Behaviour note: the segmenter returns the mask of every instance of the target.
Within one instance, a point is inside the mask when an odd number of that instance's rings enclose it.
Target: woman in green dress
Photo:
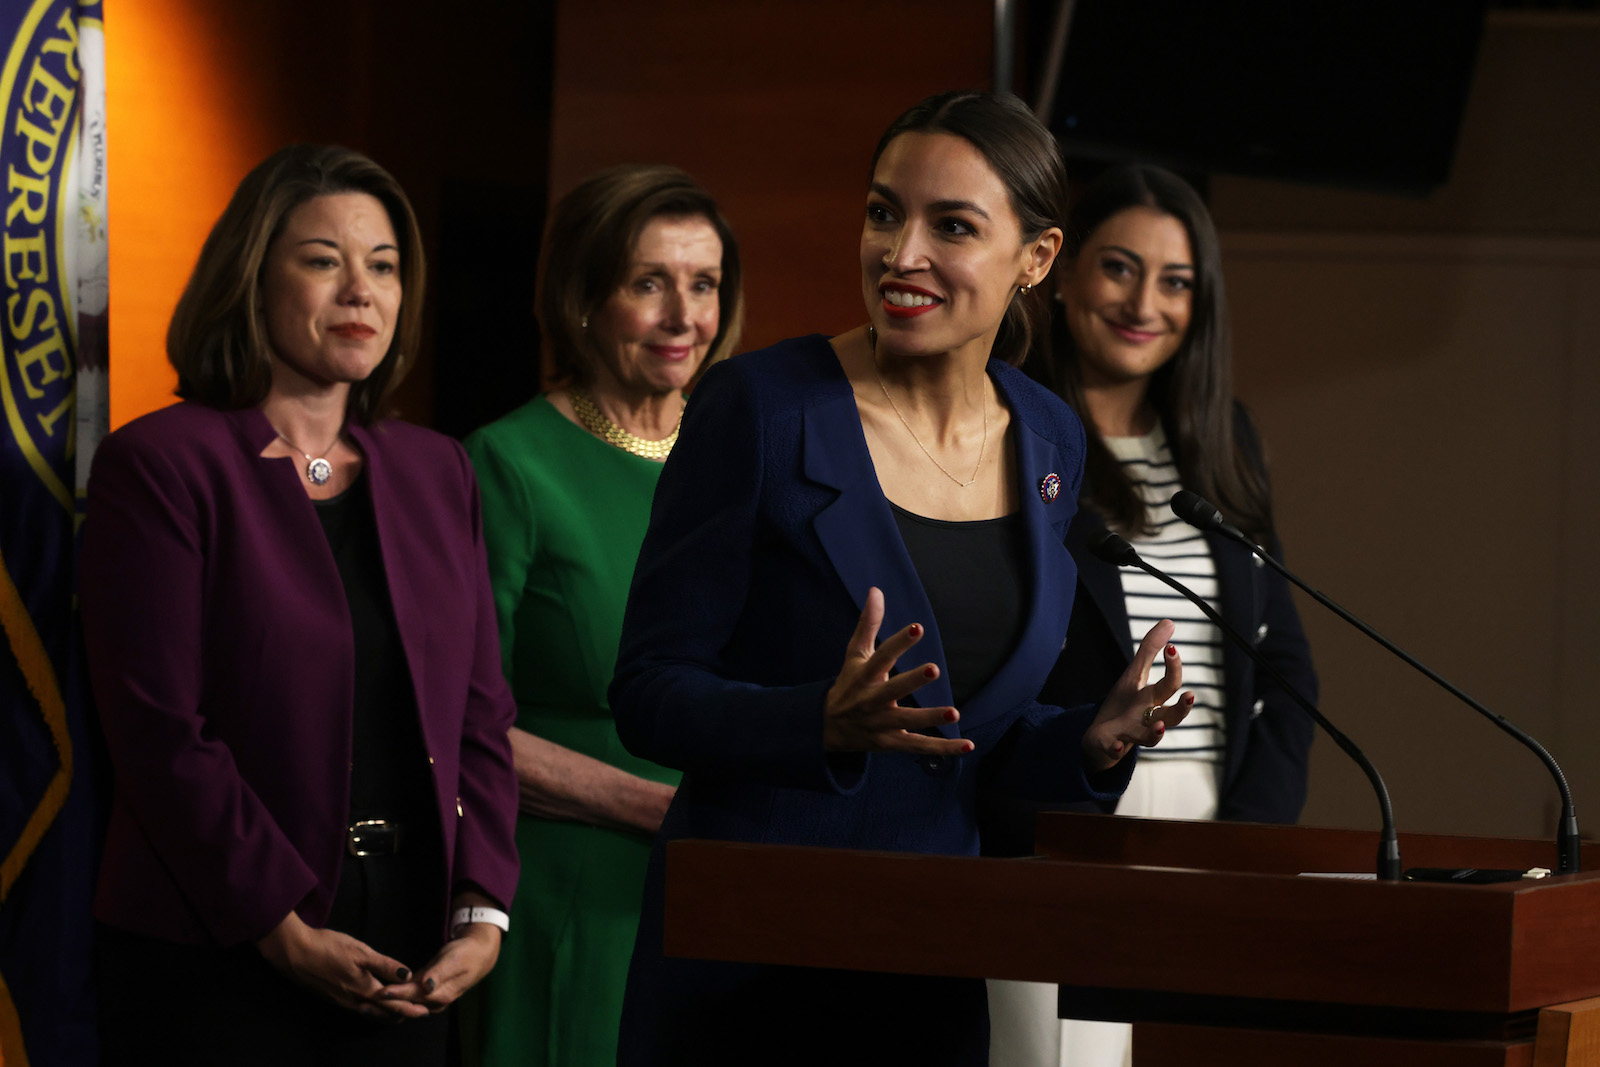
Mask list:
[[[650,844],[674,792],[679,774],[628,754],[617,739],[606,695],[617,654],[623,611],[662,462],[676,440],[685,386],[737,344],[743,304],[737,243],[712,198],[684,172],[668,166],[625,166],[599,172],[557,203],[546,230],[536,306],[558,386],[473,435],[466,444],[478,476],[505,672],[518,702],[518,721],[510,735],[521,792],[517,839],[524,870],[511,913],[514,930],[462,1027],[465,1050],[486,1067],[509,1065],[611,1066]]]

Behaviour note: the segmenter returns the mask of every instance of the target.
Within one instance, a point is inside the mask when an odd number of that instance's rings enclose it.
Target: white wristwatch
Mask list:
[[[495,926],[503,932],[509,932],[509,916],[502,910],[489,907],[465,907],[457,909],[452,913],[450,923],[450,938],[458,937],[465,926],[475,923],[485,923]]]

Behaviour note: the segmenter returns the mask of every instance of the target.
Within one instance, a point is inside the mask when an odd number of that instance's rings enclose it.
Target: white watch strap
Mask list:
[[[465,907],[456,909],[452,914],[450,924],[451,937],[458,936],[462,928],[473,923],[486,923],[497,927],[503,932],[509,932],[509,917],[506,912],[496,908],[486,907]]]

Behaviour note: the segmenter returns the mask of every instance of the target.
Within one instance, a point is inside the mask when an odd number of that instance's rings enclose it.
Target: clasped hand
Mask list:
[[[256,943],[267,961],[291,979],[347,1009],[374,1018],[416,1018],[441,1011],[489,972],[498,957],[500,929],[483,923],[468,924],[459,935],[446,943],[424,969],[414,975],[402,962],[383,955],[356,938],[335,930],[311,927],[292,912],[275,929]]]

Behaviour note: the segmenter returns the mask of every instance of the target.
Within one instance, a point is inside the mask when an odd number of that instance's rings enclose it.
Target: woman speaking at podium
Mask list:
[[[1026,353],[1044,282],[1062,242],[1063,169],[1050,135],[1014,99],[960,91],[929,98],[905,113],[884,133],[872,162],[858,258],[869,323],[839,336],[803,336],[711,367],[689,402],[679,443],[663,469],[627,610],[611,704],[623,742],[639,756],[685,771],[654,851],[624,1010],[619,1063],[985,1063],[988,1051],[983,982],[669,960],[661,952],[664,843],[682,837],[976,855],[975,806],[981,780],[1039,800],[1110,800],[1124,787],[1137,746],[1153,744],[1187,712],[1178,657],[1167,621],[1154,626],[1103,702],[1065,710],[1034,699],[1065,639],[1076,570],[1061,542],[1077,506],[1084,432],[1071,410],[1012,366]],[[961,915],[927,937],[960,936]],[[1166,667],[1160,684],[1143,682],[1157,657]],[[863,909],[893,909],[893,901],[862,900]]]

